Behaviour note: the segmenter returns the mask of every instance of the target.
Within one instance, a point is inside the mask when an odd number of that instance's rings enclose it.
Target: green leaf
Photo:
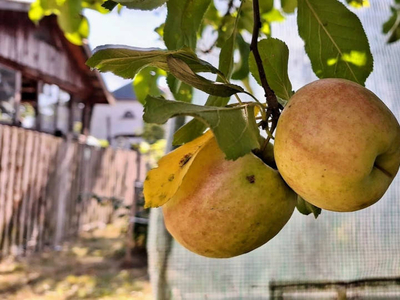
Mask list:
[[[297,7],[298,3],[297,4],[297,0],[281,0],[281,6],[283,11],[288,14],[293,13]]]
[[[252,0],[249,0],[242,2],[241,10],[239,16],[238,27],[239,31],[244,30],[248,31],[248,32],[252,33],[254,24],[253,9],[253,2]],[[260,11],[263,6],[260,2]],[[264,1],[259,1],[261,2],[265,1],[263,0]]]
[[[261,14],[269,11],[273,9],[274,7],[274,0],[261,0],[263,1],[259,1],[260,9]],[[248,1],[251,2],[253,1]]]
[[[94,10],[103,14],[107,14],[111,11],[102,5],[109,1],[111,3],[107,3],[106,6],[111,6],[112,4],[111,2],[115,3],[116,6],[117,4],[117,3],[111,0],[107,0],[105,3],[104,0],[82,0],[82,8],[84,9],[86,8]]]
[[[277,96],[288,101],[292,95],[292,86],[288,76],[288,62],[289,52],[288,48],[284,42],[280,40],[272,38],[264,39],[258,42],[258,47],[263,64],[267,80],[270,86]],[[258,83],[261,85],[257,66],[253,53],[249,59],[249,65],[250,71]]]
[[[44,17],[45,13],[45,12],[41,4],[41,1],[39,0],[35,0],[37,1],[32,2],[28,13],[30,20],[36,24]]]
[[[168,119],[180,115],[186,115],[198,118],[208,125],[213,132],[221,149],[225,154],[227,159],[234,160],[248,153],[252,150],[260,147],[259,140],[259,133],[254,115],[254,106],[248,105],[225,108],[195,105],[177,101],[173,101],[147,96],[146,101],[143,118],[145,122],[161,124],[165,123]]]
[[[238,21],[241,17],[237,17],[231,35],[224,43],[221,50],[219,58],[219,70],[229,79],[233,69],[233,56],[235,47],[235,43],[237,35],[237,31]],[[201,135],[205,130],[207,128],[204,123],[203,123],[197,119],[194,119],[189,122],[177,130],[174,135],[173,145],[175,146],[183,144],[191,141]],[[205,104],[207,106],[216,106],[221,107],[226,106],[229,101],[230,97],[220,97],[217,95],[210,95],[207,100]],[[217,81],[222,82],[220,76]]]
[[[210,4],[211,0],[169,0],[167,3],[168,11],[164,31],[164,40],[166,45],[169,50],[174,50],[179,49],[184,46],[187,46],[192,49],[196,49],[197,33],[204,15],[207,9]]]
[[[233,56],[235,48],[237,31],[235,30],[234,30],[230,38],[226,41],[221,49],[220,55],[219,58],[219,70],[225,75],[226,79],[230,79],[233,68],[234,62],[234,58]]]
[[[166,59],[169,54],[168,51],[154,48],[136,48],[125,46],[108,45],[110,46],[101,46],[96,48],[93,54],[86,63],[90,68],[96,68],[102,72],[111,72],[121,77],[132,80],[139,71],[145,67],[150,66],[156,67],[166,71],[168,70]]]
[[[207,127],[205,124],[197,119],[193,119],[186,124],[181,127],[175,132],[173,142],[174,147],[191,141],[203,134]],[[229,101],[230,97],[219,97],[210,95],[208,98],[204,106],[214,106],[221,107],[226,106]]]
[[[234,54],[238,32],[238,26],[241,14],[240,14],[243,8],[245,2],[242,3],[239,9],[239,13],[234,24],[233,30],[231,35],[226,41],[221,48],[221,51],[219,57],[219,69],[225,76],[225,80],[230,80],[234,66]],[[218,78],[219,81],[222,81],[221,78]]]
[[[29,18],[36,24],[45,16],[51,15],[52,14],[56,14],[56,15],[60,14],[60,6],[57,2],[56,0],[35,0],[31,5],[28,14]]]
[[[102,7],[103,0],[37,0],[32,3],[28,14],[30,19],[36,24],[45,16],[48,16],[53,14],[57,15],[57,21],[59,26],[62,30],[69,41],[77,45],[82,45],[82,40],[88,37],[89,33],[89,22],[82,14],[82,10],[87,8],[95,10],[101,13],[107,13],[108,11]]]
[[[241,87],[233,84],[224,83],[216,83],[202,77],[198,75],[182,60],[171,55],[167,57],[168,67],[169,71],[173,76],[182,81],[190,85],[211,95],[223,97],[228,97],[234,94],[245,91]]]
[[[76,45],[82,45],[83,43],[83,39],[87,38],[89,34],[89,23],[86,17],[82,17],[81,23],[79,28],[76,32],[70,33],[65,33],[65,37],[72,43]]]
[[[217,29],[222,19],[218,11],[215,6],[213,1],[212,0],[205,14],[204,15],[204,19],[202,23],[204,23],[201,25],[207,25],[211,26],[216,29]]]
[[[86,17],[82,16],[81,13],[83,8],[81,0],[68,0],[63,3],[59,8],[59,12],[57,20],[60,27],[63,31],[67,39],[72,43],[78,45],[82,45],[82,39],[87,38],[89,34],[89,23]]]
[[[132,79],[142,68],[149,66],[156,67],[168,72],[169,70],[167,62],[167,57],[172,56],[178,59],[185,61],[188,66],[195,72],[209,72],[218,73],[219,71],[209,63],[199,59],[191,49],[185,48],[179,50],[173,51],[164,50],[156,48],[137,48],[125,46],[120,46],[111,45],[107,46],[101,46],[96,48],[93,55],[86,63],[89,67],[98,69],[103,72],[113,72],[114,74],[127,79]]]
[[[248,74],[248,61],[249,45],[245,43],[241,35],[237,35],[237,28],[244,25],[240,23],[240,19],[247,16],[245,11],[248,10],[252,23],[252,6],[251,1],[247,1],[243,5],[238,18],[235,18],[231,16],[225,16],[223,20],[224,25],[218,29],[229,28],[224,31],[220,31],[219,34],[218,43],[221,48],[219,63],[219,69],[229,78],[229,74],[232,73],[233,63],[233,53],[235,46],[234,41],[237,40],[241,57],[241,61],[240,68],[235,71],[235,79],[240,79],[245,78]],[[202,122],[197,119],[193,119],[175,132],[174,136],[173,145],[176,146],[189,142],[201,135],[206,130],[207,126]],[[207,106],[213,106],[224,107],[229,101],[230,97],[221,97],[210,95],[205,104]],[[215,12],[213,9],[213,5],[211,5],[211,15],[215,17]],[[271,5],[273,1],[262,2]],[[221,81],[220,77],[217,81]],[[222,36],[226,36],[223,39]],[[269,10],[272,6],[268,8]]]
[[[161,24],[153,30],[159,35],[161,41],[162,39],[163,41],[164,31],[165,23],[163,23]]]
[[[239,51],[240,56],[240,60],[235,66],[234,72],[232,75],[232,79],[237,80],[242,80],[248,77],[249,71],[249,67],[248,63],[250,51],[250,45],[244,41],[242,35],[238,34],[237,37],[237,43]]]
[[[313,214],[316,220],[321,213],[321,208],[319,208],[306,201],[301,197],[298,194],[296,207],[299,212],[305,215]]]
[[[148,67],[141,70],[135,77],[133,84],[136,96],[140,103],[144,104],[147,95],[156,96],[156,97],[161,95],[161,91],[158,86],[157,81],[162,76],[166,76],[165,72],[157,68],[152,67]]]
[[[391,10],[392,14],[390,18],[383,24],[382,29],[383,33],[387,34],[388,33],[390,32],[395,25],[398,17],[398,13],[396,9],[393,7],[391,7]]]
[[[186,47],[182,49],[176,53],[173,50],[171,53],[172,56],[185,62],[190,67],[192,71],[197,72],[210,72],[216,74],[223,74],[220,70],[216,68],[206,61],[199,59],[196,55],[191,49]]]
[[[229,38],[231,36],[234,29],[234,26],[236,18],[230,15],[226,15],[228,16],[224,16],[220,22],[221,22],[221,26],[218,27],[218,35],[216,47],[222,48],[224,44]],[[243,13],[243,8],[240,14],[242,17]]]
[[[174,134],[173,143],[172,141],[173,146],[178,146],[189,142],[193,140],[203,134],[207,127],[205,124],[197,119],[193,119],[178,129]],[[209,97],[213,97],[215,96],[211,96]]]
[[[400,39],[400,8],[396,9],[395,7],[391,7],[391,10],[392,14],[388,21],[385,22],[382,29],[384,34],[385,33],[390,35],[389,36],[388,43],[392,43]]]
[[[276,9],[272,9],[272,10],[266,13],[262,14],[262,19],[269,23],[276,22],[282,22],[286,19],[285,18],[281,13],[280,11]]]
[[[170,74],[167,77],[167,83],[175,99],[176,100],[189,103],[192,102],[193,91],[193,87],[177,79]]]
[[[253,1],[251,0],[245,0],[247,1],[242,1],[242,8],[240,14],[239,22],[238,27],[238,31],[240,32],[243,30],[245,30],[252,34],[254,24],[253,11]],[[272,11],[274,7],[274,1],[272,0],[263,0],[259,2],[260,14],[263,15]]]
[[[102,4],[102,8],[103,7],[111,11],[118,5],[118,3],[112,0],[108,0],[106,1]]]
[[[74,33],[78,31],[82,21],[81,10],[82,12],[82,4],[81,0],[69,0],[64,2],[60,9],[60,13],[58,17],[58,23],[61,29],[66,33]]]
[[[167,0],[114,0],[117,2],[122,5],[128,7],[126,8],[141,10],[152,10],[163,5]]]
[[[341,3],[335,0],[298,0],[298,15],[297,19],[298,23],[299,33],[305,43],[305,49],[311,61],[314,73],[320,78],[341,78],[348,79],[363,85],[373,68],[373,59],[365,32],[360,21],[356,15],[349,10]]]

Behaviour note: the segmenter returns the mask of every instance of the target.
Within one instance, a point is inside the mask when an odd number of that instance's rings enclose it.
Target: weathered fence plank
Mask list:
[[[13,193],[13,211],[9,238],[12,249],[13,254],[18,254],[17,240],[18,228],[18,222],[21,211],[22,196],[23,190],[22,184],[23,178],[23,171],[25,156],[26,140],[26,131],[22,130],[18,130],[17,154],[16,165],[15,181]]]
[[[17,128],[12,127],[10,131],[11,134],[9,142],[10,146],[8,150],[9,161],[6,167],[7,177],[7,183],[5,188],[6,192],[5,203],[4,228],[4,230],[1,234],[0,247],[3,251],[4,255],[8,255],[10,251],[11,247],[10,242],[8,237],[10,229],[13,210],[13,198],[14,184],[16,169],[16,160],[18,141],[18,135]]]
[[[75,236],[84,228],[100,222],[106,223],[111,221],[114,210],[112,204],[114,200],[120,200],[125,205],[131,205],[134,200],[134,185],[137,169],[143,169],[145,165],[137,166],[137,152],[125,150],[117,150],[110,148],[103,149],[81,144],[75,141],[65,140],[46,134],[9,126],[0,125],[0,259],[8,255],[28,254],[34,251],[41,251],[47,246],[58,246],[65,240]]]

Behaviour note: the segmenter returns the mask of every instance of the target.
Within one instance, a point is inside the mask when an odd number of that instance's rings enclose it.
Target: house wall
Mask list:
[[[118,140],[113,139],[116,135],[127,134],[141,134],[143,127],[143,119],[142,121],[143,105],[136,101],[123,101],[119,100],[115,105],[96,104],[94,108],[91,124],[91,130],[90,134],[95,137],[101,139],[105,139],[112,138],[112,145],[118,145]],[[121,146],[129,146],[128,144],[132,142],[139,142],[141,138],[132,138],[127,142],[120,139],[119,143],[126,144]],[[133,119],[124,118],[124,114],[130,111],[133,115]],[[109,118],[110,125],[108,130],[107,118]]]
[[[63,88],[69,91],[82,92],[86,92],[88,84],[77,68],[76,63],[71,56],[57,32],[59,29],[52,18],[46,18],[41,21],[40,26],[36,26],[30,21],[26,12],[22,12],[5,10],[0,10],[0,62],[16,69],[22,70],[26,74],[36,77],[43,77],[58,85],[62,84]]]

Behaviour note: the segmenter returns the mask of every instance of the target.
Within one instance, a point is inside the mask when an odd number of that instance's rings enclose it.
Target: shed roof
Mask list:
[[[91,51],[87,44],[81,46],[73,45],[67,40],[59,27],[55,16],[44,17],[36,27],[27,14],[31,3],[2,0],[0,4],[0,34],[2,38],[0,45],[0,64],[19,70],[25,76],[51,84],[55,84],[67,92],[80,98],[85,103],[115,103],[114,96],[108,91],[102,78],[98,71],[93,71],[84,63],[91,55]]]
[[[132,83],[129,83],[121,87],[113,92],[113,95],[118,102],[118,100],[123,101],[137,101],[137,98],[135,92],[134,92]]]

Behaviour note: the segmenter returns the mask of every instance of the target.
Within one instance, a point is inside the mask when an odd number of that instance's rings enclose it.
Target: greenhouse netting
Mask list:
[[[277,236],[265,245],[250,253],[232,259],[208,259],[189,252],[173,240],[164,227],[161,209],[153,209],[151,213],[148,244],[149,268],[153,290],[156,299],[300,299],[400,299],[400,178],[399,174],[382,200],[367,209],[351,213],[337,213],[325,211],[315,220],[312,215],[304,216],[296,211],[288,223]],[[380,97],[399,119],[400,115],[400,43],[386,44],[387,37],[382,34],[382,25],[389,17],[392,0],[370,0],[370,7],[353,11],[359,16],[368,36],[374,58],[374,70],[367,81],[366,86]],[[272,34],[286,42],[290,50],[289,73],[294,90],[316,79],[312,72],[309,59],[305,54],[302,41],[298,36],[295,16],[288,16],[286,21],[272,26]],[[258,96],[262,97],[261,89]]]

